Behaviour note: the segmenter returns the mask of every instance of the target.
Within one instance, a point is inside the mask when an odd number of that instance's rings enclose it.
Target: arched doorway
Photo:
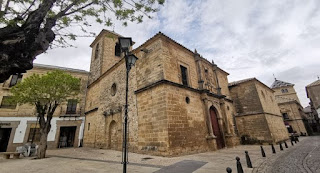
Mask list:
[[[211,108],[210,106],[210,115],[211,121],[213,132],[213,133],[216,137],[217,148],[220,149],[224,147],[225,146],[223,136],[218,122],[217,113],[216,109],[212,106]]]
[[[115,121],[114,120],[110,123],[109,128],[109,148],[112,149],[117,149],[118,147],[117,129],[117,125]]]

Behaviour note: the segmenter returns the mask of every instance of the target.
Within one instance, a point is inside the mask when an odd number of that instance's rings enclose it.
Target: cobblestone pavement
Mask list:
[[[299,168],[303,169],[304,165],[308,165],[309,170],[314,172],[319,171],[319,160],[315,156],[320,156],[319,148],[315,148],[320,142],[320,137],[306,137],[300,139],[300,142],[294,146],[289,145],[289,147],[280,152],[279,145],[275,146],[277,154],[272,154],[271,147],[267,145],[263,146],[267,157],[265,158],[261,157],[260,145],[242,145],[232,148],[228,148],[212,152],[208,152],[182,156],[176,157],[162,157],[133,153],[129,153],[129,158],[128,173],[149,173],[153,172],[166,173],[221,173],[226,172],[226,167],[231,167],[233,172],[237,172],[236,167],[236,162],[235,157],[239,156],[245,173],[255,172],[262,173],[272,173],[293,172],[282,166],[279,161],[303,147],[304,151],[296,154],[296,158],[305,153],[305,160],[293,159],[296,163],[301,162],[302,167],[293,168],[297,170]],[[74,173],[83,172],[122,173],[121,156],[121,151],[89,148],[70,148],[65,149],[48,150],[47,153],[48,158],[39,160],[35,160],[31,158],[23,158],[15,160],[11,159],[7,160],[0,158],[0,173],[4,172],[17,173],[23,172],[24,173],[55,173],[70,172]],[[244,151],[248,151],[254,168],[247,168]],[[312,151],[310,155],[308,151]]]
[[[313,136],[307,138],[299,143],[294,147],[290,148],[278,157],[270,158],[263,162],[254,172],[263,173],[320,173],[320,136]]]

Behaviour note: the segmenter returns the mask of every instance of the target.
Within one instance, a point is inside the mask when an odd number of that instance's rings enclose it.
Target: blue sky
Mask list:
[[[255,77],[270,86],[274,80],[273,74],[280,80],[293,83],[303,106],[307,106],[309,101],[306,96],[304,86],[318,79],[316,75],[320,75],[320,0],[270,0],[266,1],[256,0],[200,0],[196,1],[174,0],[167,0],[165,6],[157,13],[153,15],[153,19],[147,19],[141,24],[131,24],[127,27],[123,27],[120,22],[115,22],[115,26],[109,28],[93,23],[92,31],[99,33],[103,28],[113,30],[119,34],[133,38],[137,46],[160,31],[192,50],[196,49],[204,57],[209,60],[213,60],[221,68],[230,73],[229,82],[251,77]],[[76,42],[70,42],[78,48],[61,48],[50,50],[45,54],[39,56],[35,62],[40,63],[89,70],[91,50],[89,46],[94,38],[79,38]]]

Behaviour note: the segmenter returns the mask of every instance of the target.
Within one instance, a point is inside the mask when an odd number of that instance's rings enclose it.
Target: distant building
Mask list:
[[[316,110],[316,111],[319,117],[320,113],[320,79],[319,79],[306,86],[307,97],[310,99],[310,104],[312,109]]]
[[[274,91],[264,84],[255,78],[251,78],[242,80],[229,83],[229,87],[231,95],[231,97],[234,102],[236,113],[236,123],[238,131],[243,143],[274,143],[282,141],[287,140],[289,135],[285,126],[278,106],[275,100]]]
[[[129,150],[133,152],[146,153],[156,155],[170,156],[215,150],[236,145],[239,141],[234,129],[234,110],[228,87],[228,73],[221,69],[216,65],[203,58],[196,52],[191,51],[162,33],[158,33],[140,46],[132,51],[139,59],[131,70],[129,80]],[[91,44],[92,52],[89,82],[86,100],[86,120],[84,136],[84,146],[100,148],[107,148],[117,150],[122,150],[122,133],[125,98],[126,78],[126,69],[124,57],[119,53],[118,34],[104,29]]]
[[[275,92],[274,92],[276,100],[279,106],[282,116],[287,128],[288,128],[289,133],[293,133],[294,131],[300,134],[306,134],[308,133],[306,128],[305,125],[308,125],[305,113],[303,112],[303,108],[300,103],[300,101],[294,88],[294,84],[275,79],[275,80],[271,87]]]
[[[319,128],[319,121],[318,114],[314,111],[316,110],[312,109],[310,105],[306,107],[303,110],[306,115],[306,117],[308,121],[308,123],[312,129],[313,132],[318,132],[320,131]]]
[[[51,129],[48,135],[48,148],[74,147],[78,147],[83,139],[84,117],[84,108],[86,87],[88,80],[88,72],[83,70],[73,69],[47,65],[38,64],[34,64],[34,68],[26,72],[28,73],[12,75],[8,80],[3,83],[0,83],[0,152],[11,151],[15,151],[17,146],[21,146],[33,140],[35,144],[38,143],[40,139],[39,125],[37,120],[35,107],[27,104],[21,105],[14,105],[6,101],[10,96],[10,88],[12,87],[22,80],[33,74],[44,74],[50,71],[59,69],[81,79],[81,85],[80,102],[78,103],[74,100],[70,100],[66,103],[58,106],[51,121]]]

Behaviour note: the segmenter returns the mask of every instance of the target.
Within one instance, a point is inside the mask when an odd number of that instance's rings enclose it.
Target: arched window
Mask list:
[[[118,43],[116,43],[115,48],[115,56],[119,56],[120,58],[121,54],[121,51],[120,44]]]
[[[100,46],[98,42],[95,49],[95,59],[97,59],[99,55],[100,51]]]

